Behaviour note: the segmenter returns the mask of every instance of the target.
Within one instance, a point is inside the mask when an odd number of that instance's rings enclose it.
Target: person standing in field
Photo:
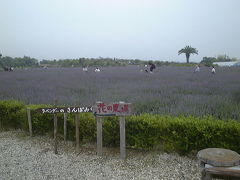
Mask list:
[[[200,71],[200,68],[197,64],[194,72],[195,72],[195,73]]]
[[[157,68],[156,67],[153,63],[149,63],[150,67],[150,73],[153,73],[153,69]]]
[[[97,67],[95,70],[95,72],[100,72],[100,69]]]
[[[144,71],[147,72],[148,72],[148,65],[147,64],[143,66],[145,67]]]
[[[212,68],[211,73],[214,74],[216,73],[216,71],[213,65]]]
[[[83,67],[83,72],[88,72],[88,67]]]

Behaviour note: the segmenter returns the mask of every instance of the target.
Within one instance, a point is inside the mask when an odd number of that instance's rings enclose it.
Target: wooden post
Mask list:
[[[66,143],[67,137],[67,113],[64,113],[64,140]]]
[[[97,116],[96,118],[97,122],[97,155],[101,156],[102,154],[102,117]]]
[[[76,132],[76,151],[78,154],[79,150],[79,114],[77,113],[75,114],[75,118]]]
[[[29,108],[27,108],[27,115],[29,128],[29,132],[31,137],[32,137],[32,126],[31,115],[31,111],[30,113],[31,109]]]
[[[58,154],[57,145],[58,145],[57,134],[57,114],[54,114],[54,153],[57,154]]]
[[[125,131],[125,118],[124,116],[120,116],[119,118],[120,130],[120,157],[121,159],[125,159],[126,157],[126,144],[125,140],[126,142]]]

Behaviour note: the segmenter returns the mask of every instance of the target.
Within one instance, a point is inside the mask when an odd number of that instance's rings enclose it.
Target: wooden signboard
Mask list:
[[[131,115],[131,105],[130,103],[120,102],[111,103],[97,102],[93,107],[93,113],[96,117],[97,121],[97,153],[98,155],[102,155],[102,117],[107,116],[119,116],[120,136],[120,157],[121,159],[125,159],[126,157],[126,146],[125,127],[125,116]]]
[[[112,103],[97,102],[96,105],[93,106],[92,111],[95,116],[126,116],[131,115],[131,104],[129,103],[120,102]]]

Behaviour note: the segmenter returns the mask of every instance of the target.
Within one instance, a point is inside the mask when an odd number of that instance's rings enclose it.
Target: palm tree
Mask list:
[[[192,46],[187,46],[182,49],[178,51],[178,55],[183,54],[181,53],[185,53],[186,57],[187,63],[189,63],[190,54],[198,54],[198,50],[195,48],[190,47]]]

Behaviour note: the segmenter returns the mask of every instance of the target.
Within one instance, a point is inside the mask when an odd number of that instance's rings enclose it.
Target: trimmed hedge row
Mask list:
[[[230,149],[240,153],[240,123],[233,120],[219,120],[211,116],[206,116],[202,118],[198,118],[190,116],[180,116],[176,117],[172,116],[155,115],[149,114],[144,114],[142,115],[126,117],[126,138],[127,146],[142,149],[160,149],[169,152],[177,152],[181,154],[195,153],[200,150],[206,148],[214,147]],[[51,105],[24,105],[23,103],[16,101],[0,101],[0,127],[5,129],[12,128],[21,128],[27,131],[28,127],[26,108],[28,107],[32,109],[31,114],[34,134],[38,134],[53,133],[53,115],[37,113],[34,109],[41,107],[51,107]],[[106,146],[119,146],[119,120],[115,117],[105,117],[103,123],[103,144]],[[80,138],[82,142],[96,142],[96,121],[94,116],[90,113],[80,113]],[[69,140],[75,140],[75,131],[74,114],[68,114],[68,132],[67,136]],[[63,114],[58,114],[59,133],[63,136]]]
[[[21,123],[24,118],[22,111],[25,107],[26,106],[22,103],[17,101],[0,101],[0,128],[21,128]]]

